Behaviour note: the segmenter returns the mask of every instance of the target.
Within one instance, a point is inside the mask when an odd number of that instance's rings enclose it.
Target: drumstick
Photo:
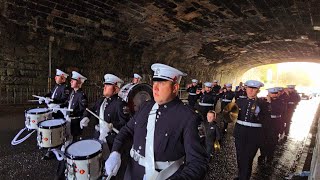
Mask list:
[[[102,121],[105,121],[97,115],[89,109],[87,107],[86,109],[87,111],[97,118]],[[112,127],[113,131],[117,133],[118,135],[119,131],[120,130],[115,129],[117,128]]]
[[[40,99],[49,99],[47,100],[52,102],[53,100],[49,98],[44,97],[35,95],[31,95],[34,97]]]
[[[38,102],[40,100],[28,100],[28,102]]]

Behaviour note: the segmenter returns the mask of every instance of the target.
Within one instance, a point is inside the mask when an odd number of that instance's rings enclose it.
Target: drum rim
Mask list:
[[[26,114],[37,114],[35,115],[40,114],[44,114],[50,112],[52,112],[52,110],[44,107],[45,108],[41,108],[42,109],[47,109],[47,111],[41,112],[28,112],[29,110],[36,109],[41,109],[39,108],[41,107],[36,107],[38,108],[30,108],[26,110],[25,111]]]
[[[45,129],[55,129],[63,126],[67,123],[66,122],[65,120],[62,124],[53,126],[47,126],[41,125],[41,123],[47,121],[54,120],[56,119],[49,119],[47,120],[42,121],[38,123],[37,124],[38,128]]]
[[[67,159],[74,160],[85,160],[90,159],[94,157],[95,157],[101,153],[102,153],[102,145],[100,141],[96,139],[90,138],[88,139],[84,139],[80,140],[80,141],[85,140],[93,140],[97,142],[101,145],[101,149],[100,149],[96,152],[90,155],[84,156],[76,156],[72,155],[67,152],[70,146],[75,143],[78,142],[80,142],[78,141],[74,142],[68,145],[65,149],[65,157],[66,155]]]

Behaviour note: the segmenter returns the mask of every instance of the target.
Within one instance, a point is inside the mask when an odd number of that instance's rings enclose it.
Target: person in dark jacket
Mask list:
[[[220,134],[220,130],[217,124],[216,119],[216,112],[212,110],[209,110],[207,114],[207,122],[209,122],[205,125],[206,139],[206,147],[208,155],[208,156],[212,157],[215,151],[214,145],[217,140],[220,144],[221,137]]]

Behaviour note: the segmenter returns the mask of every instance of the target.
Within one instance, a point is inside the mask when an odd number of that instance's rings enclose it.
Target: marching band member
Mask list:
[[[216,106],[216,105],[219,99],[218,96],[220,92],[221,87],[222,86],[218,85],[218,80],[214,80],[213,83],[212,90],[216,95],[217,97],[215,101],[214,100],[214,105],[213,109],[215,112]]]
[[[154,71],[153,82],[153,90],[154,100],[146,102],[140,109],[120,131],[114,141],[112,152],[105,164],[106,173],[109,175],[115,175],[120,167],[123,148],[125,143],[129,140],[133,140],[133,145],[130,154],[132,158],[129,162],[124,180],[135,179],[145,179],[149,180],[162,179],[190,179],[199,180],[204,178],[207,168],[208,158],[204,148],[200,143],[200,138],[198,134],[197,116],[190,106],[184,105],[178,97],[179,84],[181,79],[185,74],[175,68],[165,65],[156,63],[150,67]]]
[[[237,158],[238,170],[238,177],[234,179],[243,180],[249,180],[251,176],[252,167],[252,163],[257,151],[260,146],[262,139],[262,128],[263,124],[270,116],[270,103],[258,98],[257,97],[260,87],[263,87],[263,83],[255,80],[250,80],[244,83],[247,85],[246,90],[248,98],[246,99],[240,99],[235,103],[238,105],[239,109],[238,119],[235,126],[234,131],[235,142]]]
[[[212,93],[212,83],[210,82],[206,82],[204,83],[205,87],[201,92],[197,91],[197,95],[198,93],[200,96],[198,106],[196,108],[200,111],[203,118],[204,119],[206,117],[207,113],[209,110],[213,110],[214,103],[216,100],[216,95],[213,91]]]
[[[134,76],[132,80],[132,84],[139,84],[142,78],[139,74],[134,73]]]
[[[70,95],[69,94],[68,102],[60,106],[63,107],[67,107],[68,109],[72,109],[72,112],[68,111],[65,112],[65,118],[67,122],[67,140],[63,146],[62,146],[61,150],[64,151],[66,147],[74,141],[77,141],[80,137],[82,130],[80,126],[80,120],[88,105],[87,98],[85,94],[81,89],[83,84],[87,78],[75,71],[72,71],[71,84],[72,91]],[[59,163],[57,173],[55,177],[55,180],[60,179],[65,179],[64,176],[64,172],[66,167],[65,165],[65,161],[59,161]]]
[[[235,96],[235,94],[232,90],[232,84],[229,83],[225,84],[226,88],[226,89],[223,90],[222,94],[220,94],[221,100],[221,112],[223,111],[224,107],[228,105],[232,101]],[[224,119],[223,121],[224,125],[223,130],[224,133],[227,132],[228,122]]]
[[[268,164],[272,162],[274,154],[275,149],[278,142],[278,137],[281,130],[283,126],[283,121],[282,119],[285,113],[286,109],[285,103],[279,98],[279,89],[277,88],[269,88],[268,91],[267,101],[269,101],[271,106],[270,117],[268,118],[266,123],[264,123],[262,128],[263,132],[263,139],[262,144],[260,150],[261,154],[258,159],[258,163],[260,164],[264,164],[266,160]]]
[[[65,83],[67,78],[69,75],[59,69],[56,69],[56,71],[55,80],[56,84],[50,92],[44,96],[53,100],[52,102],[45,102],[47,103],[49,108],[58,107],[60,107],[60,105],[66,103],[67,100],[70,92],[70,90],[69,86]],[[49,148],[47,152],[42,158],[44,160],[48,160],[53,158],[54,157],[52,152]],[[53,118],[58,119],[58,118],[62,118],[64,117],[62,113],[59,111],[55,112],[53,112]],[[42,99],[38,100],[40,101],[44,100]]]
[[[187,91],[189,95],[188,96],[188,102],[190,106],[194,107],[194,106],[196,103],[199,95],[195,93],[197,92],[196,91],[199,89],[198,84],[198,80],[196,79],[192,79],[192,84],[189,84],[187,87]]]
[[[287,116],[285,122],[286,126],[285,127],[285,135],[287,136],[289,133],[291,123],[293,114],[295,110],[296,106],[297,106],[301,99],[296,90],[295,89],[295,85],[287,85],[288,91],[287,114]]]
[[[111,128],[115,128],[119,130],[128,122],[130,117],[129,109],[124,101],[120,98],[116,92],[116,87],[117,85],[124,82],[116,76],[112,74],[105,74],[104,81],[103,98],[98,99],[94,106],[90,110],[96,113],[103,121],[99,120],[99,124],[95,128],[97,133],[96,133],[95,137],[100,140],[103,144],[103,146],[109,146],[102,148],[106,151],[106,149],[112,149],[112,145],[115,137],[116,137],[116,133]],[[89,118],[92,115],[86,111],[83,118],[80,123],[81,126],[84,127],[88,126]],[[124,163],[122,165],[116,179],[122,180],[126,167]],[[127,151],[127,155],[122,157],[126,162],[129,156],[129,151]],[[104,152],[103,153],[104,155],[110,152]]]

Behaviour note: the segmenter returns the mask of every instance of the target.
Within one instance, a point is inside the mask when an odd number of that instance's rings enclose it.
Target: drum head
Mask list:
[[[139,110],[141,104],[146,101],[149,100],[153,99],[153,95],[152,88],[149,84],[144,84],[138,84],[134,86],[131,90],[128,95],[128,105],[130,110],[132,114],[137,111]]]
[[[38,126],[39,128],[50,129],[60,127],[64,124],[65,124],[65,120],[61,119],[53,119],[51,120],[46,120],[39,123]]]
[[[66,155],[71,159],[79,159],[77,160],[84,159],[89,159],[95,156],[101,152],[102,150],[102,145],[97,140],[93,140],[89,139],[88,140],[84,140],[78,141],[68,146],[66,150]]]
[[[33,108],[35,109],[31,109],[25,112],[28,114],[42,114],[50,112],[51,111],[47,108]]]

